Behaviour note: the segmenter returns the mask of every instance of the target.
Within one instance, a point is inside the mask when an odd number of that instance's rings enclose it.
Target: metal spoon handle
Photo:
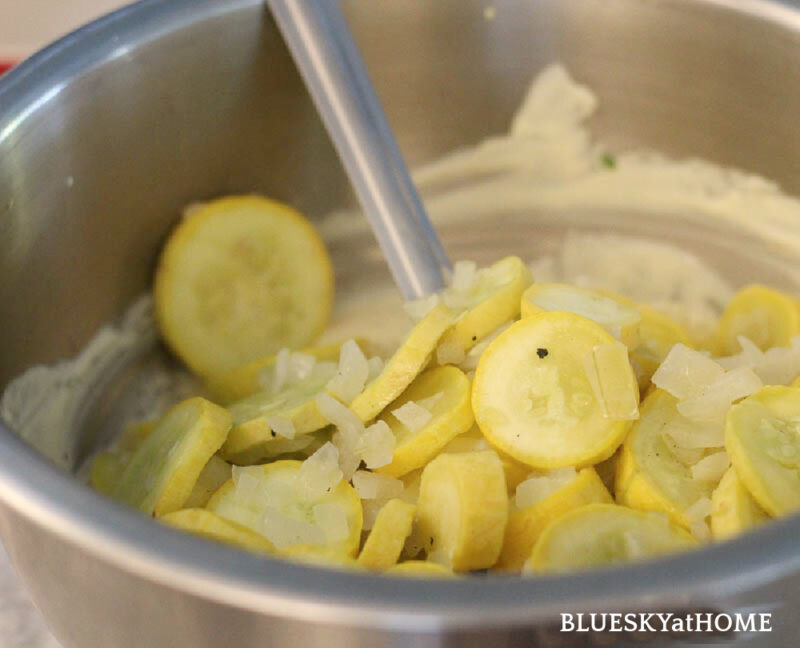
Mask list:
[[[359,200],[386,258],[395,281],[405,299],[417,299],[442,288],[444,284],[443,269],[450,267],[447,257],[425,211],[341,12],[337,0],[267,0],[272,12],[343,163]]]

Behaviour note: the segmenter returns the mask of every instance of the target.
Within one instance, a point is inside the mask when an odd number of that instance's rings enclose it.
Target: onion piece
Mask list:
[[[356,451],[367,467],[371,469],[380,467],[391,463],[396,445],[396,439],[389,425],[384,421],[378,421],[366,428],[359,440]]]
[[[678,403],[677,408],[681,415],[689,419],[697,421],[709,421],[722,423],[732,403],[756,392],[764,385],[753,370],[747,367],[740,367],[726,372],[712,383],[706,386],[699,394],[685,399]]]
[[[516,489],[514,501],[517,508],[522,509],[528,508],[536,504],[566,485],[570,483],[578,476],[574,466],[553,470],[541,475],[534,475],[519,484]]]
[[[336,374],[327,384],[326,388],[328,392],[343,402],[350,402],[363,391],[369,376],[369,364],[367,359],[357,343],[352,339],[346,341],[341,348],[338,368]]]
[[[668,392],[680,400],[694,397],[700,395],[704,389],[716,381],[724,375],[724,369],[712,359],[701,353],[679,343],[674,345],[652,377],[652,383],[658,387]]]
[[[730,459],[725,451],[721,451],[709,455],[700,460],[691,468],[692,478],[699,481],[718,482],[726,471],[730,465]]]
[[[278,435],[287,439],[294,439],[296,432],[294,424],[291,419],[279,416],[265,416],[264,419],[268,426]]]
[[[309,497],[317,497],[327,492],[331,492],[343,478],[343,474],[339,466],[339,455],[338,450],[331,442],[327,442],[304,461],[300,468],[299,475],[300,482]]]
[[[413,401],[408,401],[400,407],[391,411],[392,415],[412,433],[417,432],[430,422],[432,415],[430,411]]]

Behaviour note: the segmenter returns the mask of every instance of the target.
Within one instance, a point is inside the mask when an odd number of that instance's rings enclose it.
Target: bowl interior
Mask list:
[[[230,192],[261,192],[289,202],[316,219],[351,200],[346,180],[282,44],[261,3],[254,0],[203,1],[142,10],[116,34],[91,28],[3,79],[0,124],[0,212],[4,234],[0,246],[0,311],[7,343],[0,350],[0,385],[30,365],[72,356],[103,323],[114,319],[148,285],[159,244],[185,204]],[[748,13],[732,2],[547,1],[507,0],[489,21],[482,0],[405,3],[401,0],[378,3],[354,0],[345,3],[350,22],[405,155],[413,166],[506,129],[534,74],[550,61],[563,61],[577,79],[593,88],[601,101],[591,130],[613,150],[647,146],[677,157],[696,156],[759,173],[778,182],[789,192],[800,193],[800,131],[794,126],[800,105],[800,79],[784,73],[800,55],[796,13],[777,5],[748,4]],[[55,328],[50,313],[59,313]]]
[[[256,0],[178,0],[173,3],[152,2],[131,21],[119,14],[119,36],[108,28],[92,27],[41,55],[0,82],[0,246],[0,315],[6,336],[0,351],[0,384],[27,368],[73,356],[104,323],[117,319],[136,297],[147,290],[160,244],[186,204],[224,194],[258,192],[291,203],[324,226],[327,213],[353,204],[345,177],[269,17]],[[639,0],[503,1],[490,18],[483,0],[424,2],[351,0],[345,4],[351,25],[401,145],[413,166],[506,130],[534,75],[551,61],[563,61],[576,78],[597,92],[601,108],[591,120],[591,131],[612,151],[652,147],[676,158],[696,156],[770,177],[790,192],[800,193],[800,78],[784,73],[800,60],[800,18],[783,6],[676,0],[645,4]],[[565,210],[505,210],[489,219],[440,223],[443,240],[452,257],[489,261],[513,252],[529,259],[556,249],[570,231],[628,234],[674,243],[696,253],[734,285],[757,280],[797,291],[798,257],[752,235],[743,228],[693,222],[671,215],[585,208]],[[163,350],[157,349],[90,393],[76,420],[42,439],[29,439],[43,454],[72,471],[116,430],[128,413],[131,386],[148,382],[151,372],[174,366]],[[390,277],[364,224],[331,244],[341,299],[368,291],[393,298]]]

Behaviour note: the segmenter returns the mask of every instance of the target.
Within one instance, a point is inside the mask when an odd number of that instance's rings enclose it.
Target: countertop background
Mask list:
[[[0,0],[0,61],[7,62],[18,61],[80,25],[102,14],[129,3],[121,0]]]
[[[122,0],[0,0],[0,72],[66,33],[94,18],[128,3]],[[0,648],[60,648],[58,644],[47,631],[38,612],[21,588],[4,552],[0,547]]]

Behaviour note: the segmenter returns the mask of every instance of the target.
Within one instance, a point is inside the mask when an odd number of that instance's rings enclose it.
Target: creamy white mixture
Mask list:
[[[418,169],[414,175],[435,225],[443,228],[463,222],[476,223],[491,221],[509,213],[522,214],[548,209],[570,211],[593,209],[646,214],[698,224],[725,223],[780,252],[800,250],[800,200],[783,195],[776,185],[764,179],[697,160],[674,161],[652,152],[629,152],[614,156],[613,169],[603,162],[606,149],[592,138],[585,123],[598,104],[591,91],[575,83],[561,66],[546,68],[530,89],[507,134],[491,138]],[[656,306],[687,324],[697,335],[705,335],[733,290],[719,275],[691,253],[659,241],[608,234],[588,234],[577,231],[568,235],[557,250],[530,261],[536,280],[563,281],[611,289]],[[33,367],[11,383],[0,401],[0,415],[26,439],[65,466],[71,458],[53,451],[68,430],[81,425],[98,385],[137,355],[153,347],[156,337],[149,295],[133,305],[119,326],[105,326],[77,358],[49,367]],[[410,324],[394,291],[362,291],[339,298],[326,339],[340,339],[356,334],[387,342],[398,340]],[[153,416],[188,389],[177,375],[156,371],[147,376],[127,413],[132,419]],[[325,220],[320,230],[329,243],[345,240],[367,228],[364,218],[353,212],[339,212]],[[786,276],[800,282],[800,267],[786,269]],[[524,250],[506,249],[506,253],[526,254]]]

